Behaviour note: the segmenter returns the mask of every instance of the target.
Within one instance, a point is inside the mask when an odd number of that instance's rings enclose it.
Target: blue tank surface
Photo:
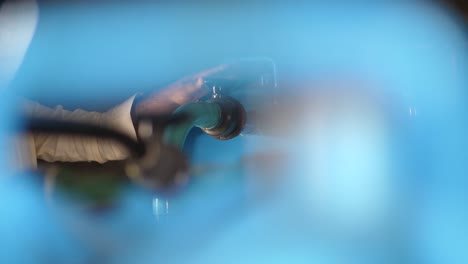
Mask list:
[[[0,263],[291,263],[468,263],[468,143],[467,44],[466,27],[455,14],[441,6],[419,3],[344,4],[276,3],[172,3],[122,1],[95,3],[84,1],[62,4],[47,1],[39,5],[41,14],[34,38],[20,68],[11,83],[1,84],[0,115]],[[277,85],[273,99],[265,88],[259,94],[255,87],[239,86],[230,94],[248,105],[247,122],[258,129],[229,140],[218,140],[199,131],[190,136],[184,151],[188,159],[190,180],[184,188],[174,193],[152,192],[131,186],[121,193],[119,206],[100,214],[90,213],[77,203],[59,195],[52,204],[44,197],[41,171],[13,176],[7,165],[12,128],[22,123],[15,114],[18,95],[51,105],[58,104],[100,111],[138,92],[149,92],[184,75],[221,63],[235,61],[243,58],[268,58],[274,61]],[[251,113],[262,112],[263,119],[252,118]]]

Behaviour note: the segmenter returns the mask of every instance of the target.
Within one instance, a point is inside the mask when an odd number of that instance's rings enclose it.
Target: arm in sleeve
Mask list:
[[[66,162],[93,161],[100,163],[104,163],[108,161],[125,159],[129,155],[128,151],[124,146],[112,139],[89,136],[48,134],[42,133],[33,134],[35,150],[38,159],[44,160],[49,162],[60,161]],[[32,117],[53,118],[63,120],[89,123],[107,127],[128,135],[136,140],[136,135],[131,116],[131,109],[135,96],[131,96],[128,100],[104,113],[90,112],[79,109],[72,111],[64,110],[62,106],[58,106],[53,109],[31,101],[24,101],[26,113]]]

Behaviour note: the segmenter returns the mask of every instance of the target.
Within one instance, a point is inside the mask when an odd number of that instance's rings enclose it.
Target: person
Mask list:
[[[22,99],[22,110],[27,116],[82,122],[103,126],[125,134],[137,141],[134,123],[134,116],[170,112],[183,104],[196,101],[210,90],[203,85],[204,78],[227,68],[226,64],[185,77],[145,97],[141,96],[136,100],[136,94],[122,103],[105,112],[90,112],[79,109],[72,111],[64,109],[61,105],[54,108],[50,108],[33,101]],[[115,160],[122,160],[128,157],[128,149],[111,139],[86,136],[36,133],[16,136],[12,147],[15,149],[11,163],[15,169],[28,169],[37,167],[37,158],[49,162],[72,162],[85,161],[102,163]],[[39,14],[39,9],[36,0],[27,0],[23,1],[5,1],[0,3],[0,87],[6,87],[12,79],[20,66],[29,45],[33,38]]]

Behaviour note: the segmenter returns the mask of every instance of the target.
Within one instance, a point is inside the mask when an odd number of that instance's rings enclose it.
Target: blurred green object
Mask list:
[[[178,108],[174,113],[189,113],[189,116],[186,121],[170,125],[165,129],[164,134],[164,143],[172,145],[176,147],[181,150],[182,149],[188,134],[193,127],[198,127],[204,129],[211,129],[216,127],[220,122],[222,111],[220,105],[216,103],[212,102],[200,102],[198,103],[192,103],[183,105]]]
[[[92,163],[58,163],[58,172],[55,178],[54,187],[54,191],[62,195],[71,200],[76,201],[92,208],[100,208],[114,205],[119,199],[124,189],[128,188],[130,182],[123,172],[122,165],[118,162],[111,162],[105,165]]]

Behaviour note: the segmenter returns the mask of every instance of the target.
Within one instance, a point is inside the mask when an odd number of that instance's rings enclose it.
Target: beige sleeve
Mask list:
[[[67,162],[92,161],[103,163],[113,160],[121,160],[127,158],[129,154],[127,149],[119,143],[111,139],[89,136],[48,134],[42,133],[33,134],[34,146],[37,158],[48,162],[61,161]],[[72,111],[64,110],[61,105],[53,109],[28,100],[24,102],[26,113],[32,117],[53,118],[64,120],[90,123],[110,128],[125,134],[136,140],[136,135],[130,113],[135,95],[128,99],[128,100],[104,113],[94,112],[90,112],[79,109]]]

